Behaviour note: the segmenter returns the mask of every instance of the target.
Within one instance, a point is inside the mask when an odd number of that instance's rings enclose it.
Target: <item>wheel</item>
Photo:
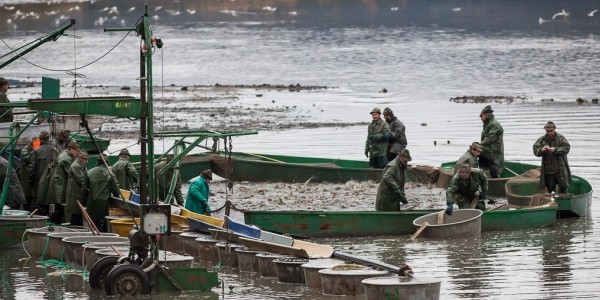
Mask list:
[[[96,262],[91,269],[89,275],[89,281],[91,289],[99,289],[103,287],[106,276],[117,263],[119,256],[107,256],[103,257]]]
[[[104,288],[107,295],[114,295],[125,296],[144,294],[148,294],[150,291],[150,280],[147,274],[139,266],[131,264],[116,265],[107,275],[104,284]]]

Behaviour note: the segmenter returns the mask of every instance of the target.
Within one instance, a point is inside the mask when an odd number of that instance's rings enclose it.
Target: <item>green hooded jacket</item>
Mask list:
[[[401,163],[398,159],[394,159],[386,165],[383,171],[382,179],[378,188],[375,206],[377,211],[399,211],[400,207],[400,197],[396,191],[398,191],[404,196],[404,187],[406,179],[406,173],[407,167]]]
[[[53,203],[66,204],[66,193],[68,176],[69,170],[75,158],[69,150],[65,150],[57,157],[57,164],[54,170],[52,177],[51,184],[52,184],[55,197],[48,200],[54,200]]]
[[[97,222],[105,218],[108,214],[109,202],[109,198],[111,195],[115,196],[119,194],[119,190],[117,184],[109,173],[110,172],[107,166],[103,165],[95,167],[88,171],[89,185],[89,191],[87,199],[86,210],[89,215],[94,222]]]
[[[71,215],[75,213],[81,214],[80,210],[77,204],[77,201],[81,201],[82,205],[86,205],[86,199],[83,199],[89,188],[89,182],[86,165],[78,159],[76,159],[71,165],[68,172],[68,176],[66,192],[65,221],[70,223]]]
[[[544,135],[535,142],[533,146],[533,152],[535,156],[542,157],[542,163],[540,179],[540,187],[545,188],[545,174],[549,172],[558,174],[559,184],[560,186],[567,187],[571,184],[572,178],[567,158],[567,155],[570,150],[570,144],[564,136],[556,132],[553,138]],[[540,150],[545,146],[555,147],[555,153],[545,153]]]
[[[124,158],[119,158],[119,160],[111,167],[114,174],[118,181],[119,187],[120,188],[125,190],[129,190],[136,186],[139,180],[139,174],[134,166],[128,159]]]
[[[481,142],[480,142],[482,149],[481,155],[491,160],[500,168],[504,168],[504,159],[503,136],[503,129],[492,113],[490,113],[483,123],[483,129],[481,135]]]

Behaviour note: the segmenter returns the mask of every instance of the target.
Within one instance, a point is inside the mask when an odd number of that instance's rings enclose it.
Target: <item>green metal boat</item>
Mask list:
[[[98,154],[98,152],[90,138],[86,135],[78,134],[74,135],[70,137],[79,144],[80,148],[85,150],[90,154]],[[96,138],[95,139],[95,140],[98,145],[100,149],[100,151],[105,151],[107,150],[110,143],[110,139]]]
[[[362,211],[249,211],[244,213],[245,223],[254,225],[262,229],[302,237],[368,236],[410,234],[415,231],[413,220],[417,218],[438,211],[434,210],[409,210],[396,212]],[[548,204],[543,206],[531,207],[520,207],[510,206],[504,209],[485,211],[482,217],[482,230],[507,230],[546,227],[555,223],[557,215],[557,204]]]
[[[229,167],[229,153],[214,154],[212,158],[213,172],[222,177],[226,176],[230,167],[230,179],[238,181],[267,182],[305,182],[309,180],[313,182],[322,182],[343,183],[351,180],[358,181],[380,181],[382,174],[382,169],[375,169],[369,166],[367,161],[325,158],[246,153],[242,152],[232,152]],[[435,183],[437,179],[437,168],[429,166],[411,166],[408,171],[409,180],[416,181],[425,181],[431,183]]]

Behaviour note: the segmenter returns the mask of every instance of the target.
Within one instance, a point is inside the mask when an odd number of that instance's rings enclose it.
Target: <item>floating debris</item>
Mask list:
[[[506,103],[510,104],[516,101],[524,102],[528,101],[527,97],[521,96],[486,96],[480,95],[482,96],[465,96],[453,97],[449,100],[456,103]]]

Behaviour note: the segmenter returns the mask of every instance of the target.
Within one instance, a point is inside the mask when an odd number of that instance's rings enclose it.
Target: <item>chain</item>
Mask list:
[[[228,138],[229,147],[228,149],[227,168],[226,172],[227,176],[227,188],[232,195],[233,193],[233,181],[231,181],[231,177],[233,172],[232,169],[232,156],[231,158],[232,152],[232,139],[230,135]]]

